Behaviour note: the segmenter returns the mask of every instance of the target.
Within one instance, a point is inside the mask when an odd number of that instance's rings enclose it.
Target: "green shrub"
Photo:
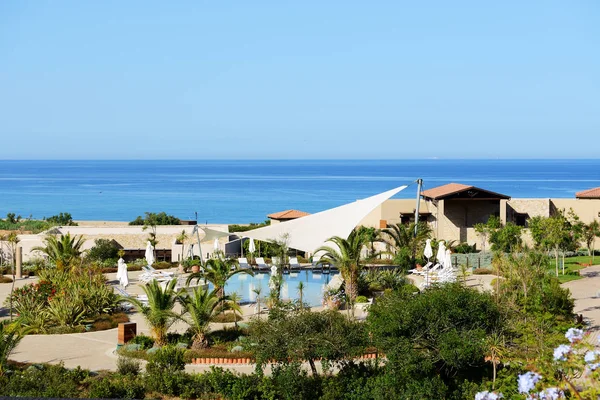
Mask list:
[[[145,335],[141,334],[136,336],[131,340],[127,343],[134,344],[138,344],[140,345],[142,350],[148,349],[154,346],[154,339]]]
[[[367,303],[368,301],[367,297],[360,295],[362,296],[357,296],[355,300],[355,303]]]
[[[476,275],[487,275],[494,274],[494,272],[492,269],[484,268],[475,268],[477,269],[473,269],[473,274]]]
[[[152,356],[146,367],[146,371],[149,373],[158,372],[172,372],[181,371],[185,369],[184,350],[173,346],[164,346],[155,353]]]
[[[119,356],[117,362],[117,370],[120,374],[125,375],[138,375],[141,369],[141,365],[139,360],[127,357]]]
[[[126,376],[110,375],[91,380],[88,396],[91,398],[112,398],[135,399],[140,399],[145,397],[145,393],[146,391],[142,380],[134,376]]]
[[[116,264],[118,258],[118,254],[119,248],[117,244],[114,240],[104,239],[96,239],[92,248],[88,251],[87,256],[90,260],[101,261],[106,261],[110,260],[112,263]]]
[[[470,245],[464,242],[459,244],[454,248],[454,253],[460,254],[464,254],[475,253],[476,251],[476,245]]]
[[[180,219],[171,215],[167,215],[165,212],[155,213],[149,212],[145,212],[145,217],[139,216],[128,224],[131,225],[180,225]]]
[[[62,365],[41,365],[39,366],[32,366],[23,371],[17,371],[11,375],[6,385],[0,389],[0,393],[7,396],[33,397],[68,398],[77,397],[79,390],[78,385],[85,376],[82,371],[78,369],[71,371],[66,370]]]

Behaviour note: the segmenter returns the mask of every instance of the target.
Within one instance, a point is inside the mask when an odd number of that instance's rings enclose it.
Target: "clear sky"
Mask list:
[[[578,157],[597,158],[600,151],[600,1],[482,1],[234,1],[7,1],[0,1],[0,159],[135,158],[281,158]]]

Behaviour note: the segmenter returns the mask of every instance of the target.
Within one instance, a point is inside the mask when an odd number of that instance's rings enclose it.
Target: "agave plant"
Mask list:
[[[219,313],[220,309],[219,305],[221,301],[216,289],[211,291],[198,287],[193,289],[191,294],[184,293],[178,297],[184,309],[185,321],[189,324],[190,329],[193,333],[193,338],[192,349],[199,349],[207,347],[208,343],[206,336],[209,329],[209,323],[214,320],[215,316]]]
[[[167,344],[166,338],[168,330],[180,317],[173,309],[177,300],[181,298],[179,294],[175,289],[178,280],[174,279],[168,282],[164,290],[161,286],[158,281],[154,280],[145,285],[143,289],[148,298],[148,305],[145,305],[137,299],[131,298],[121,298],[121,301],[132,303],[140,313],[144,316],[150,327],[152,335],[157,346],[162,346]]]
[[[85,241],[82,236],[72,236],[68,233],[59,237],[48,235],[44,240],[45,247],[36,246],[32,250],[41,252],[47,256],[49,261],[55,265],[60,270],[71,269],[75,267],[83,254],[82,247]]]
[[[7,362],[10,355],[22,339],[26,332],[21,329],[19,325],[10,322],[6,320],[2,320],[0,323],[0,376],[3,376],[6,370]]]

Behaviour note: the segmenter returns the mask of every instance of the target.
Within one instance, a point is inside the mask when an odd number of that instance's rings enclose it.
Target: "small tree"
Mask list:
[[[305,287],[304,282],[300,281],[298,284],[297,288],[299,297],[300,304],[300,308],[302,309],[304,308],[303,297]]]
[[[588,251],[588,255],[591,256],[591,262],[594,263],[595,243],[596,238],[600,237],[600,223],[595,219],[591,222],[583,226],[582,236],[585,243]]]
[[[340,362],[362,353],[367,343],[367,336],[363,323],[351,321],[341,314],[330,310],[321,312],[302,311],[295,313],[281,313],[277,318],[269,320],[253,319],[250,324],[250,341],[257,345],[252,347],[256,358],[257,368],[263,368],[271,359],[281,365],[308,361],[313,375],[318,375],[315,363],[320,358],[324,363]]]
[[[219,311],[220,298],[216,290],[209,291],[199,287],[193,289],[192,294],[180,294],[179,299],[184,309],[184,317],[190,328],[193,333],[193,338],[192,349],[198,349],[205,348],[208,344],[206,337],[209,327],[209,323],[214,320]]]
[[[184,256],[184,248],[185,242],[188,238],[188,236],[185,230],[181,230],[183,231],[177,236],[176,240],[182,245],[181,252],[181,258],[180,262],[183,262]]]
[[[16,256],[17,252],[18,244],[20,240],[15,232],[12,232],[5,238],[8,243],[11,259],[11,270],[12,278],[10,300],[10,319],[12,322],[13,312],[13,295],[16,276],[15,272],[16,266]]]

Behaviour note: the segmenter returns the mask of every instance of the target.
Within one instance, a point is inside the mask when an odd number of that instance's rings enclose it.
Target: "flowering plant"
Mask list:
[[[560,345],[554,349],[552,361],[548,363],[539,362],[535,369],[544,370],[545,375],[554,380],[555,385],[548,385],[552,382],[544,382],[542,375],[535,371],[528,371],[518,376],[518,392],[527,399],[554,400],[569,398],[588,399],[598,399],[600,394],[599,374],[600,370],[600,351],[594,350],[592,345],[586,339],[587,334],[583,330],[571,327],[564,336],[570,343]],[[486,391],[477,393],[475,397],[476,400],[496,400],[504,397],[501,393],[491,393]]]

